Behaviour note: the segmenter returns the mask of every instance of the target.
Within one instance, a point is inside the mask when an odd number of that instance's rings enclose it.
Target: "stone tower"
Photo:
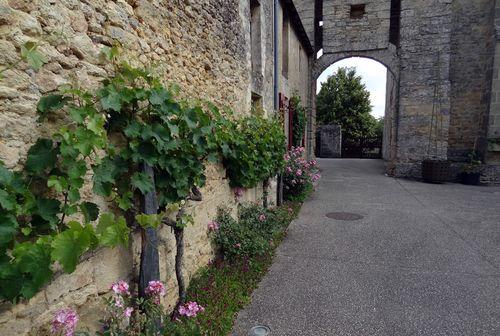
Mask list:
[[[418,176],[420,172],[420,162],[427,157],[446,158],[457,162],[464,161],[473,149],[480,154],[489,165],[489,180],[498,178],[499,156],[500,120],[500,112],[496,92],[500,93],[498,81],[498,67],[500,63],[500,55],[495,56],[496,37],[495,28],[495,15],[500,10],[495,11],[495,2],[491,0],[449,0],[445,1],[433,0],[297,0],[296,4],[309,37],[320,57],[315,60],[311,77],[314,81],[330,65],[342,59],[354,56],[367,57],[378,61],[388,68],[387,89],[387,100],[384,139],[384,157],[389,163],[390,171],[397,176]],[[429,134],[433,115],[439,119],[437,139]]]

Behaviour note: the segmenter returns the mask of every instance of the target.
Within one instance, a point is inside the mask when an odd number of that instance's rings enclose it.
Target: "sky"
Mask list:
[[[362,81],[370,93],[370,98],[372,107],[372,113],[376,118],[383,117],[385,112],[386,88],[386,78],[387,70],[385,66],[378,62],[367,58],[353,57],[352,58],[348,58],[335,63],[329,67],[322,73],[318,79],[317,92],[319,92],[321,88],[321,83],[325,83],[329,76],[335,73],[339,67],[355,67],[357,74],[362,77]]]

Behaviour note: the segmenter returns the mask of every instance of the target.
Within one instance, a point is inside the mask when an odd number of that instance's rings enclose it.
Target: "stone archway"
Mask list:
[[[313,82],[311,93],[311,98],[313,102],[313,113],[316,114],[316,108],[315,104],[316,96],[316,83],[319,76],[330,66],[344,59],[355,57],[370,59],[384,65],[387,70],[386,99],[386,107],[384,121],[384,134],[382,154],[383,159],[389,163],[389,166],[393,165],[397,159],[398,122],[399,114],[399,99],[400,81],[399,60],[396,48],[392,45],[391,48],[376,50],[354,51],[324,54],[319,58],[314,61],[311,73],[311,79]]]

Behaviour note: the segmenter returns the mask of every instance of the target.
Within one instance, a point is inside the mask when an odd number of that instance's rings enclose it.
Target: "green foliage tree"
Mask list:
[[[343,151],[350,151],[354,148],[360,148],[365,140],[373,136],[377,123],[376,119],[370,114],[372,108],[370,104],[370,95],[354,68],[339,68],[337,72],[328,78],[327,82],[323,84],[317,98],[317,116],[319,123],[324,125],[333,124],[342,126],[343,147]]]
[[[304,135],[307,122],[306,109],[302,104],[300,96],[295,92],[290,99],[290,107],[293,112],[293,132],[292,136],[294,141],[292,142],[294,147],[301,147]]]

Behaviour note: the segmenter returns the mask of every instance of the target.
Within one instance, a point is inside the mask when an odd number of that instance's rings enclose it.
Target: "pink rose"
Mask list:
[[[128,295],[130,294],[129,290],[129,286],[128,283],[122,280],[119,280],[111,285],[111,289],[112,289],[114,293],[121,295]]]
[[[196,317],[197,314],[204,311],[204,308],[196,302],[189,302],[179,307],[179,315],[189,317]]]
[[[126,317],[130,317],[132,313],[134,310],[135,309],[131,307],[127,307],[124,311],[124,316]]]
[[[207,226],[208,226],[208,230],[211,231],[215,231],[219,230],[219,225],[218,223],[214,221],[210,221]]]
[[[244,188],[239,187],[235,187],[237,188],[234,188],[234,193],[235,197],[237,200],[243,196],[244,194]]]
[[[166,293],[166,289],[164,285],[161,281],[155,280],[153,280],[148,283],[148,287],[145,289],[145,293],[152,297],[155,304],[159,304],[160,302],[160,297],[165,295]]]
[[[259,221],[263,222],[267,219],[266,218],[265,214],[260,214],[258,220],[259,218]]]
[[[75,311],[69,308],[67,308],[58,311],[55,316],[52,322],[52,327],[51,332],[54,334],[61,334],[65,336],[73,336],[76,328],[76,325],[79,319]]]

